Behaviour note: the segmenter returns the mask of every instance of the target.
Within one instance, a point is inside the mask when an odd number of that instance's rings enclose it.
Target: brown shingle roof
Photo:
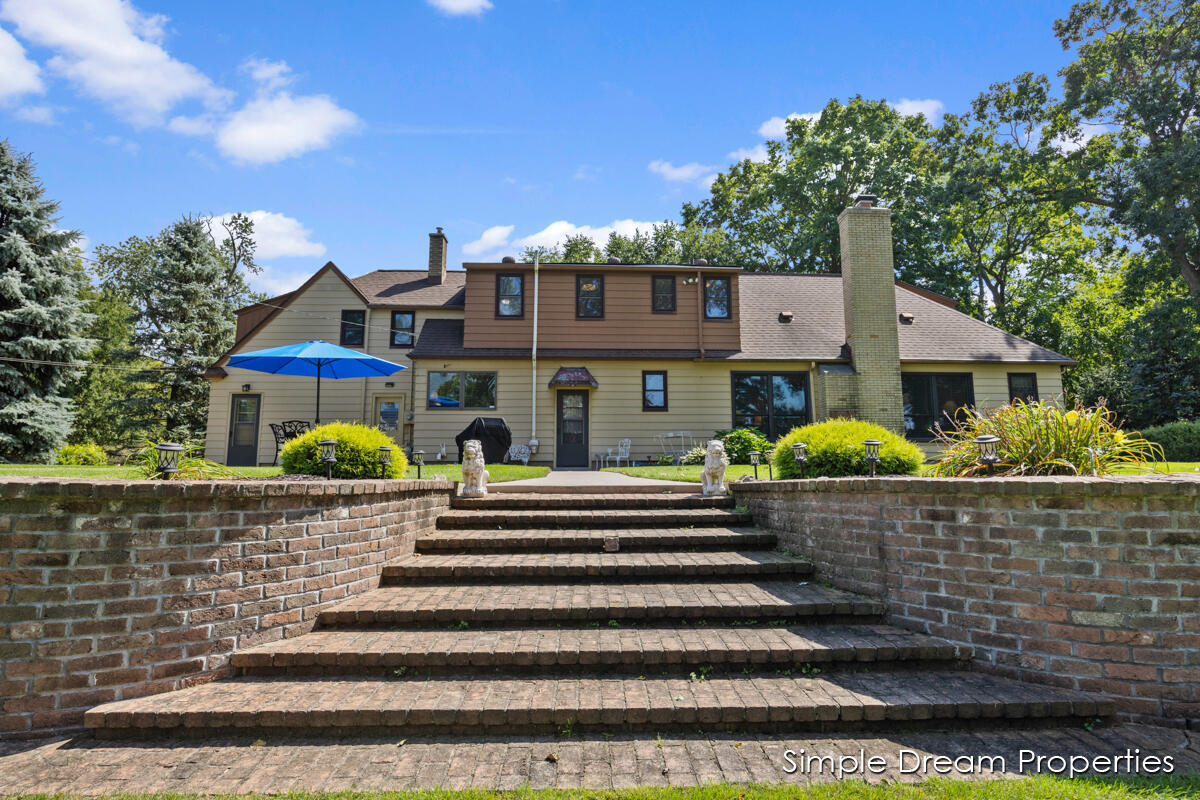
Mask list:
[[[351,280],[355,287],[366,297],[369,304],[375,306],[413,308],[462,308],[464,304],[466,272],[461,270],[445,271],[445,281],[439,284],[430,280],[426,270],[376,270]]]

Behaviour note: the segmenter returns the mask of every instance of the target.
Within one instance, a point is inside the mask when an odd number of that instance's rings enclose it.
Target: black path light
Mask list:
[[[413,464],[417,467],[418,479],[421,479],[421,469],[423,465],[424,454],[424,450],[413,450]]]
[[[761,451],[753,450],[748,453],[750,461],[754,468],[754,479],[758,480],[758,467],[761,457]]]
[[[795,463],[798,465],[800,472],[800,477],[803,478],[807,459],[806,448],[807,450],[807,444],[803,442],[797,442],[792,445],[792,450]]]
[[[378,449],[378,455],[381,473],[380,475],[381,479],[386,479],[388,469],[391,463],[391,458],[392,448],[389,446],[380,446]]]
[[[995,465],[999,462],[1000,458],[998,452],[997,446],[1000,441],[999,437],[992,435],[982,435],[974,438],[974,443],[978,445],[979,449],[979,453],[978,462],[986,466],[987,470],[989,476],[994,474]]]
[[[321,449],[321,459],[326,467],[326,474],[327,480],[332,479],[332,474],[333,464],[337,462],[336,453],[337,441],[332,439],[322,440],[318,443]]]
[[[157,453],[157,472],[164,478],[168,479],[179,471],[178,465],[180,456],[186,448],[178,443],[164,442],[154,446]]]
[[[865,459],[869,465],[871,477],[875,477],[877,465],[881,460],[879,450],[882,443],[880,440],[872,439],[868,439],[863,442],[865,449]]]

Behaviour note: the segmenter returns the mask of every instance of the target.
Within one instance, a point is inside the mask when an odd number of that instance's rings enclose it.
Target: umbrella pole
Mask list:
[[[318,427],[320,425],[320,421],[319,417],[320,413],[320,395],[321,375],[320,377],[321,365],[319,360],[316,365],[317,369],[316,376],[317,383],[316,390],[316,400],[315,423]]]

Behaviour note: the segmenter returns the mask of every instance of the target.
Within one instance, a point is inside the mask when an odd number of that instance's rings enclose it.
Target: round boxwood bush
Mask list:
[[[880,453],[881,459],[876,468],[876,475],[915,474],[924,460],[922,450],[901,436],[873,423],[851,419],[833,419],[795,428],[778,441],[771,456],[776,476],[780,479],[823,476],[830,477],[868,475],[871,471],[865,459],[864,439],[876,439],[881,441]],[[792,443],[806,442],[808,459],[803,469],[803,475],[793,456]]]
[[[1145,428],[1141,431],[1141,435],[1147,440],[1161,446],[1164,458],[1168,461],[1200,461],[1200,420],[1190,422],[1181,421]]]
[[[388,435],[376,428],[350,423],[331,423],[316,428],[287,442],[280,453],[284,474],[326,475],[326,469],[321,457],[320,441],[330,439],[338,441],[333,478],[380,478],[380,471],[378,447],[392,446],[391,463],[386,478],[403,478],[408,463],[402,450]]]
[[[714,433],[714,438],[719,439],[724,443],[727,456],[731,464],[739,464],[744,465],[750,463],[749,453],[754,450],[765,454],[770,452],[772,446],[769,439],[755,428],[744,427]]]
[[[104,450],[97,444],[89,442],[78,444],[67,444],[61,447],[56,453],[56,463],[60,465],[87,466],[106,466],[110,462]]]

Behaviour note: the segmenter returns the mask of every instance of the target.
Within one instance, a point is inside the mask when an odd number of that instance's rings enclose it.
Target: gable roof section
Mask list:
[[[423,309],[438,308],[460,308],[464,307],[466,272],[461,270],[446,271],[444,282],[440,283],[430,280],[426,270],[376,270],[351,280],[370,306]]]

